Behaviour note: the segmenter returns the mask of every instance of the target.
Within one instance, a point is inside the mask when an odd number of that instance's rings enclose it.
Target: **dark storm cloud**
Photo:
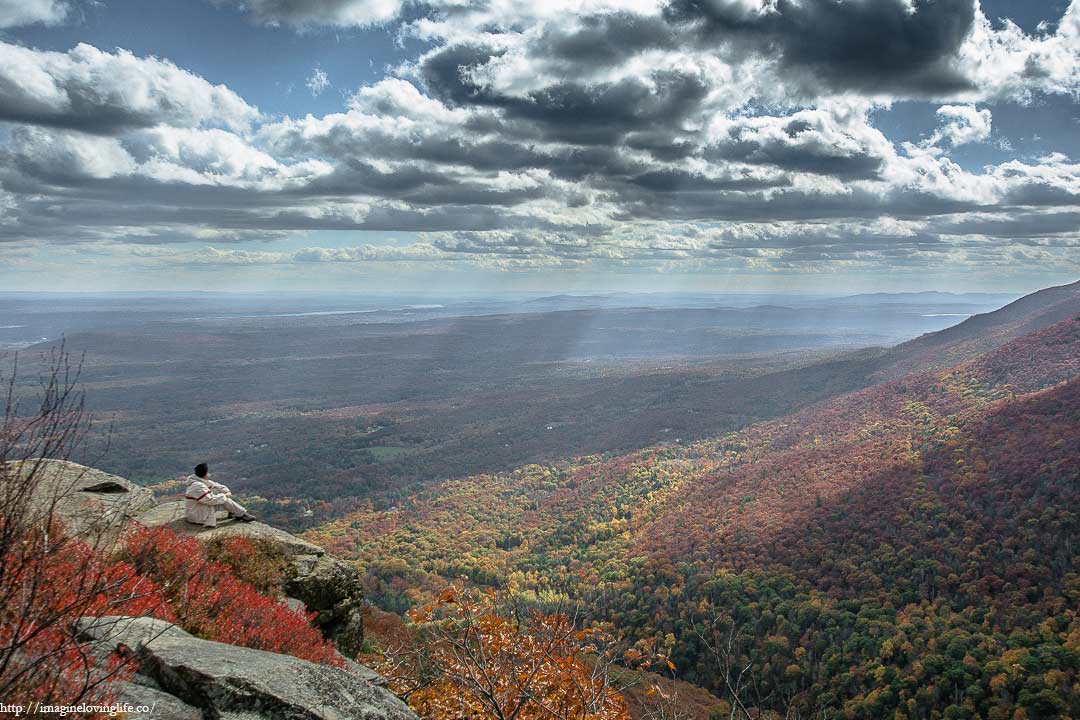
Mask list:
[[[376,169],[370,164],[355,158],[346,158],[331,174],[318,177],[303,187],[301,192],[305,194],[333,196],[358,195],[376,195],[388,197],[402,197],[426,187],[450,184],[454,179],[444,174],[414,166],[404,166],[394,171],[384,172]]]
[[[846,3],[833,0],[778,0],[773,11],[753,12],[730,0],[671,0],[664,15],[676,27],[698,33],[704,41],[731,43],[736,51],[750,50],[779,57],[783,66],[791,71],[804,72],[836,89],[858,90],[872,94],[908,93],[933,96],[970,88],[970,82],[957,66],[956,54],[975,22],[975,3],[971,0],[915,0],[910,5],[903,0],[854,0]]]
[[[492,47],[473,43],[449,45],[426,55],[421,62],[420,69],[421,75],[431,95],[451,105],[484,104],[494,104],[488,93],[481,84],[470,78],[470,74],[493,59],[502,55],[503,51]]]
[[[630,12],[621,11],[602,14],[585,15],[572,25],[550,25],[534,44],[534,51],[537,56],[570,67],[587,67],[615,65],[634,55],[647,50],[660,49],[671,49],[679,46],[678,30],[659,17],[638,15]]]
[[[880,174],[885,158],[865,148],[854,150],[847,149],[834,142],[801,142],[802,138],[813,136],[813,129],[807,121],[794,118],[784,126],[782,135],[775,137],[761,137],[740,126],[733,126],[724,140],[706,147],[702,155],[707,160],[732,160],[757,165],[771,165],[782,169],[837,177],[847,180],[877,178]]]
[[[1035,180],[1030,182],[1019,185],[1007,194],[1004,201],[1012,205],[1043,206],[1051,206],[1072,205],[1080,203],[1080,186],[1074,184],[1068,187],[1058,184]]]
[[[651,170],[630,178],[629,183],[645,190],[660,193],[669,193],[740,190],[744,191],[786,186],[790,185],[790,179],[785,176],[777,176],[769,179],[750,176],[710,177],[699,174],[677,170],[666,169],[664,170]]]
[[[648,165],[628,157],[616,147],[595,146],[583,147],[567,147],[558,149],[546,158],[543,167],[551,172],[555,177],[569,181],[578,182],[591,178],[612,177],[626,177],[646,170]]]
[[[286,131],[274,140],[274,150],[292,157],[307,157],[316,156],[329,159],[341,164],[362,163],[373,156],[398,161],[415,160],[442,165],[461,165],[484,171],[505,170],[544,167],[553,162],[552,156],[538,151],[532,145],[501,136],[451,135],[435,131],[398,134],[379,128],[350,129],[346,127],[338,127],[313,137],[300,132]]]
[[[1034,238],[1052,235],[1080,232],[1080,211],[1032,213],[1017,212],[1011,215],[998,215],[987,217],[973,217],[942,224],[937,228],[940,232],[959,235],[964,234],[974,234],[1002,238]]]
[[[625,143],[628,148],[647,152],[656,160],[672,162],[685,159],[695,155],[700,148],[699,144],[690,137],[675,136],[660,129],[659,131],[645,131],[629,133],[625,139]]]
[[[619,142],[628,132],[645,129],[654,130],[659,126],[674,127],[696,110],[710,89],[705,80],[696,74],[673,71],[656,71],[647,79],[630,77],[614,82],[597,83],[592,85],[568,81],[559,82],[529,93],[526,98],[503,97],[492,100],[504,108],[509,116],[539,123],[549,138],[581,144],[603,144]]]
[[[847,3],[833,0],[779,0],[773,9],[755,10],[736,0],[671,0],[660,16],[642,15],[624,11],[587,13],[545,26],[541,34],[528,43],[528,58],[538,69],[564,75],[582,68],[591,73],[598,67],[615,66],[640,53],[651,50],[713,51],[736,60],[750,53],[777,60],[787,74],[798,76],[807,88],[821,85],[837,90],[854,90],[876,95],[938,96],[973,88],[972,83],[958,63],[957,52],[976,21],[975,3],[971,0],[889,0],[855,0]],[[458,104],[495,101],[470,74],[507,51],[473,43],[452,43],[425,58],[422,72],[431,91],[440,97]]]
[[[374,205],[356,214],[351,207],[328,207],[316,215],[301,208],[280,208],[281,199],[257,210],[242,206],[127,203],[118,198],[105,205],[98,201],[72,197],[50,199],[27,199],[13,216],[15,223],[0,223],[0,243],[30,239],[61,243],[74,243],[101,240],[108,237],[139,244],[165,244],[198,240],[205,229],[216,231],[210,239],[216,242],[242,242],[280,237],[282,233],[321,230],[353,231],[358,230],[406,232],[434,231],[477,231],[524,227],[554,228],[551,224],[509,214],[499,207],[490,205],[461,205],[421,208]]]
[[[812,194],[793,190],[776,192],[731,192],[697,191],[662,193],[653,191],[625,192],[621,199],[619,219],[627,221],[638,219],[697,221],[723,220],[727,221],[766,222],[777,220],[836,220],[848,218],[872,219],[885,215],[906,218],[921,218],[977,210],[982,205],[969,201],[951,199],[912,189],[902,190],[884,195],[856,189],[844,194]]]
[[[647,77],[631,76],[614,81],[590,83],[560,78],[521,96],[503,93],[474,78],[477,70],[493,59],[501,56],[501,51],[472,44],[450,46],[425,56],[420,65],[421,75],[433,96],[453,107],[477,106],[502,110],[504,121],[526,122],[527,128],[517,129],[522,134],[533,134],[538,139],[560,141],[583,145],[616,144],[629,132],[646,130],[654,132],[660,127],[673,128],[698,109],[710,89],[706,80],[696,73],[667,70],[656,70]]]

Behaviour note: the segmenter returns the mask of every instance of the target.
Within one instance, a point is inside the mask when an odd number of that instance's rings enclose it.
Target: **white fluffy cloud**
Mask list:
[[[15,129],[12,136],[12,146],[14,151],[8,158],[19,164],[23,170],[53,182],[100,180],[128,174],[135,169],[136,163],[116,138],[86,135],[69,131],[46,129],[22,126]]]
[[[1080,2],[1071,1],[1053,32],[1040,31],[1029,35],[1012,22],[1005,20],[1003,28],[995,29],[986,15],[978,14],[971,32],[958,54],[963,70],[971,80],[971,89],[964,94],[968,100],[984,100],[1002,98],[1026,102],[1039,92],[1077,96],[1080,91]]]
[[[138,57],[127,51],[105,52],[86,44],[80,44],[66,53],[40,51],[0,41],[0,120],[66,128],[96,133],[114,133],[130,127],[147,127],[162,123],[179,126],[218,125],[237,129],[246,127],[259,117],[259,111],[223,85],[214,85],[166,60]]]
[[[68,4],[62,0],[0,0],[0,29],[15,27],[39,23],[47,25],[52,25],[61,22],[67,16],[69,9]]]
[[[991,136],[992,122],[992,112],[988,109],[977,109],[971,105],[944,105],[935,112],[941,123],[924,145],[937,147],[943,144],[954,147],[969,143],[986,141]]]

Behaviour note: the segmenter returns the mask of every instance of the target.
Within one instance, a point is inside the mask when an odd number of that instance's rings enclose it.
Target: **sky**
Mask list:
[[[853,292],[928,290],[1024,292],[1080,279],[1080,0],[163,0],[0,0],[0,287],[7,290],[105,291],[116,290],[592,291]]]

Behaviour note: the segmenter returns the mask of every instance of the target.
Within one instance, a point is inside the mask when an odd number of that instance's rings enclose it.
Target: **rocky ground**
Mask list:
[[[83,618],[78,629],[99,655],[132,654],[141,662],[132,681],[117,684],[116,693],[118,701],[154,708],[146,718],[157,720],[317,720],[416,720],[415,713],[383,686],[386,682],[371,669],[351,661],[347,670],[316,664],[290,656],[200,639],[169,623],[151,618]],[[182,501],[157,503],[150,492],[124,479],[70,462],[44,460],[33,508],[40,513],[52,507],[69,527],[99,545],[133,523],[149,527],[166,526],[204,541],[231,536],[242,536],[271,542],[288,558],[294,571],[281,589],[290,600],[316,613],[315,623],[348,656],[356,655],[363,640],[362,610],[363,596],[358,573],[352,566],[311,543],[260,522],[242,523],[226,520],[213,529],[192,525],[184,521]]]

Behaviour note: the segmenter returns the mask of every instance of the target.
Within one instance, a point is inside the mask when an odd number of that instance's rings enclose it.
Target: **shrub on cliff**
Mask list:
[[[282,595],[282,587],[290,575],[291,565],[289,558],[279,546],[268,540],[261,538],[235,537],[218,537],[206,543],[206,553],[209,560],[226,564],[239,579],[249,584],[258,592],[263,595],[280,599]]]
[[[99,547],[109,542],[102,537],[74,534],[63,525],[57,508],[80,478],[50,476],[47,460],[65,460],[80,446],[88,421],[83,412],[82,395],[77,391],[78,367],[61,348],[45,359],[40,396],[28,405],[18,399],[13,367],[0,401],[4,406],[0,419],[0,699],[7,704],[28,704],[35,702],[66,705],[108,701],[108,682],[130,671],[120,660],[99,661],[73,629],[74,620],[89,615],[153,616],[169,620],[173,617],[155,582],[139,574],[132,565],[112,559]]]
[[[345,664],[332,643],[324,639],[306,614],[260,592],[255,586],[237,576],[233,568],[224,562],[211,559],[205,546],[194,538],[179,535],[165,527],[152,529],[138,528],[127,534],[124,544],[124,557],[141,572],[158,583],[167,602],[175,614],[177,624],[192,634],[207,639],[290,655],[314,662],[340,667]],[[257,550],[246,543],[229,543],[245,553],[239,562],[257,556]]]

